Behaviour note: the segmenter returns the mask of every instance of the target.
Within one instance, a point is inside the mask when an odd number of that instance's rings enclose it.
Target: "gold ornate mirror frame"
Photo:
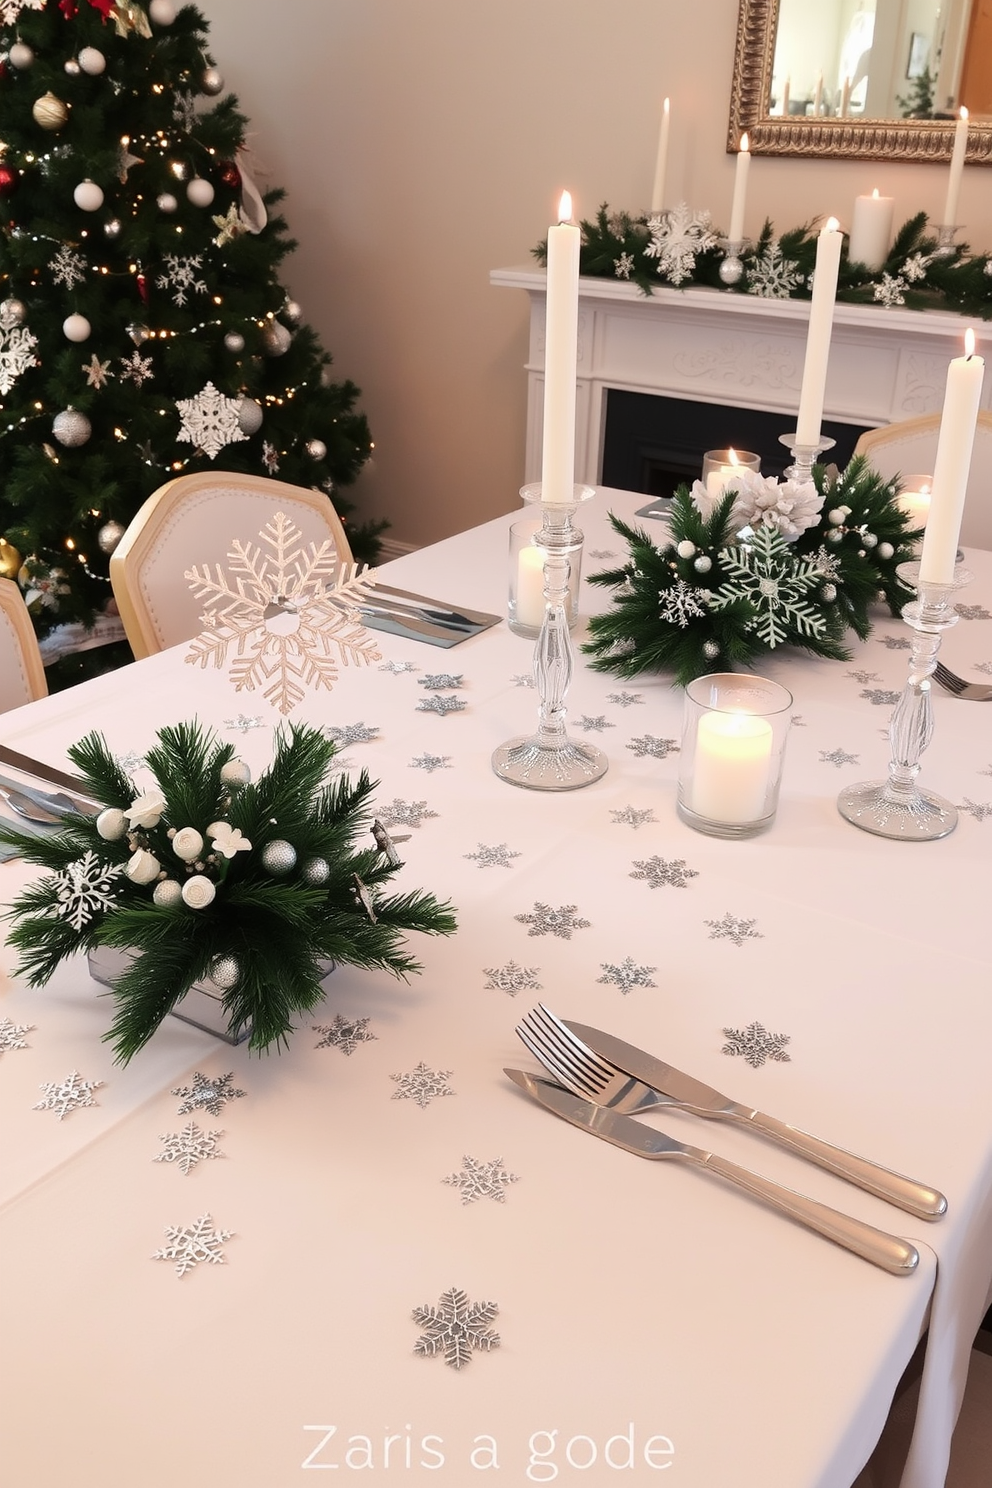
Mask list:
[[[883,159],[904,162],[935,162],[949,160],[954,132],[953,122],[921,120],[859,120],[848,118],[776,118],[769,115],[779,0],[740,0],[731,96],[727,149],[736,152],[742,132],[747,132],[751,151],[756,154],[829,158]],[[992,165],[992,126],[978,123],[968,130],[967,163]]]

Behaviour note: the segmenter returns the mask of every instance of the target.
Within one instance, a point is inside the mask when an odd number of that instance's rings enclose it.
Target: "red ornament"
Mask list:
[[[19,173],[7,166],[0,164],[0,196],[5,195],[10,195],[16,190],[19,183]]]
[[[234,161],[226,161],[221,163],[220,179],[223,184],[232,190],[237,189],[241,186],[241,172]]]
[[[74,19],[78,12],[78,8],[76,0],[60,0],[59,7],[66,19]]]
[[[140,296],[144,304],[148,304],[148,289],[146,276],[142,273],[136,275],[136,282]]]
[[[92,7],[100,12],[105,22],[114,9],[116,4],[116,0],[88,0]]]

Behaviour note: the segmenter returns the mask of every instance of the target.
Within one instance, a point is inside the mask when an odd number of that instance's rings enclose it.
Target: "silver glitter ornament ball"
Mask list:
[[[288,350],[292,339],[290,331],[278,321],[271,321],[266,326],[262,334],[262,343],[266,355],[273,357],[284,355]]]
[[[123,537],[125,529],[118,521],[108,521],[98,530],[97,541],[101,551],[108,555],[114,552]]]
[[[0,303],[0,321],[6,326],[11,327],[22,324],[26,315],[26,308],[22,300],[11,297]]]
[[[715,641],[709,640],[704,643],[703,652],[707,660],[715,660],[719,654],[720,650],[719,644]]]
[[[52,428],[53,435],[63,447],[72,448],[84,445],[91,437],[92,427],[88,418],[77,410],[67,409],[57,415],[53,421]]]
[[[327,882],[330,876],[330,866],[324,857],[314,856],[304,860],[301,869],[301,876],[308,885],[315,886],[320,886]]]
[[[157,907],[174,907],[182,902],[182,886],[174,879],[163,879],[156,884],[152,895],[153,901]]]
[[[213,983],[222,989],[226,990],[235,986],[241,975],[241,966],[237,957],[231,954],[216,957],[210,965],[208,976]]]
[[[245,339],[239,332],[231,332],[224,336],[224,344],[226,349],[233,354],[238,355],[244,351],[245,347]]]
[[[262,408],[258,402],[245,395],[240,401],[238,413],[238,420],[240,431],[249,436],[255,434],[262,425],[264,415]]]
[[[295,848],[287,841],[280,839],[274,839],[265,846],[262,852],[262,863],[267,872],[275,876],[284,876],[291,872],[296,865],[297,855]]]
[[[308,441],[306,445],[306,451],[309,457],[316,461],[323,460],[327,453],[327,446],[322,440],[314,438]]]
[[[224,81],[222,75],[216,67],[208,67],[204,72],[201,79],[201,87],[203,92],[211,96],[215,96],[221,93],[224,87]]]
[[[731,287],[739,283],[743,274],[743,263],[738,257],[726,257],[721,263],[718,271],[721,282],[726,286]]]
[[[710,557],[704,554],[700,554],[694,561],[694,567],[697,572],[704,573],[709,572],[712,567],[712,561]]]

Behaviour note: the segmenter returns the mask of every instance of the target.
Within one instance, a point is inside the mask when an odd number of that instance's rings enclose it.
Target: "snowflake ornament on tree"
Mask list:
[[[197,276],[202,264],[202,255],[186,256],[166,254],[164,260],[166,266],[165,272],[158,277],[157,285],[160,289],[171,289],[173,302],[178,306],[185,306],[190,291],[203,294],[208,293],[208,287],[205,281]]]
[[[66,244],[62,244],[51,260],[49,265],[54,283],[62,285],[70,291],[86,279],[87,260],[82,255],[74,251]]]
[[[240,424],[241,400],[227,397],[218,391],[212,382],[208,382],[199,394],[189,399],[180,399],[175,402],[181,417],[181,427],[176,437],[178,441],[190,442],[213,460],[227,445],[248,439]]]
[[[151,357],[143,358],[136,349],[128,358],[120,358],[122,369],[120,376],[121,380],[132,380],[139,389],[145,381],[154,379]]]
[[[789,299],[794,291],[802,282],[802,276],[798,269],[798,264],[783,257],[779,243],[773,241],[761,255],[755,258],[747,271],[747,292],[758,297],[778,299]]]
[[[123,865],[102,864],[93,851],[87,851],[83,856],[72,863],[60,874],[55,875],[59,912],[75,930],[80,930],[98,914],[110,909],[114,903],[113,885],[124,871]]]
[[[463,1290],[453,1288],[442,1294],[436,1307],[427,1305],[414,1309],[412,1315],[415,1322],[425,1330],[414,1346],[414,1353],[427,1357],[443,1354],[446,1363],[457,1370],[469,1363],[473,1350],[489,1351],[499,1347],[500,1335],[485,1326],[499,1313],[496,1304],[491,1302],[471,1303]]]
[[[17,380],[27,369],[38,365],[38,360],[31,349],[37,345],[37,339],[27,328],[12,321],[9,314],[0,305],[0,394],[5,396],[11,391]]]
[[[721,559],[730,574],[722,588],[710,601],[711,608],[719,612],[740,599],[748,600],[756,613],[746,627],[771,649],[794,638],[823,637],[827,622],[806,598],[822,581],[814,559],[797,557],[790,549],[780,531],[775,526],[759,526],[744,543],[722,550]]]
[[[152,1259],[175,1261],[175,1273],[180,1279],[200,1263],[213,1264],[227,1264],[222,1248],[223,1243],[231,1238],[235,1232],[217,1229],[210,1214],[205,1214],[188,1226],[168,1226],[165,1231],[168,1245],[154,1252]]]
[[[236,539],[229,554],[231,577],[226,576],[218,563],[214,578],[209,563],[186,571],[185,576],[195,596],[208,604],[201,618],[207,628],[194,640],[186,662],[222,668],[232,646],[235,652],[229,674],[237,691],[262,689],[262,696],[285,716],[303,699],[308,686],[330,690],[339,676],[339,665],[370,663],[382,657],[361,624],[357,604],[369,594],[370,574],[359,574],[357,565],[340,564],[333,541],[304,545],[302,534],[289,517],[280,512],[262,530],[258,547]]]
[[[704,211],[694,212],[683,202],[669,211],[649,218],[647,224],[651,240],[644,249],[645,257],[657,258],[657,273],[676,288],[693,275],[698,255],[716,246],[718,240],[712,229],[710,213]]]

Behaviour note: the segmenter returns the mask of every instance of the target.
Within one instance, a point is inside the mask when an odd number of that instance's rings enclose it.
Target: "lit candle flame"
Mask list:
[[[570,221],[572,216],[572,200],[571,195],[567,190],[562,192],[559,204],[558,213],[558,219],[559,223],[566,223]]]
[[[879,199],[880,194],[878,188],[874,188],[872,192],[873,199]]]
[[[840,225],[839,220],[834,217],[830,217],[825,224],[825,231],[830,232],[838,232]]]
[[[959,117],[964,120],[968,120],[969,116],[969,112],[968,107],[962,106],[959,111]]]
[[[975,333],[970,327],[965,334],[965,356],[970,359],[975,354],[976,342]]]
[[[742,153],[747,153],[749,150],[749,138],[747,132],[743,132],[740,138],[740,144],[739,148]]]
[[[734,466],[740,465],[740,461],[735,450],[732,447],[728,449],[728,463]]]

